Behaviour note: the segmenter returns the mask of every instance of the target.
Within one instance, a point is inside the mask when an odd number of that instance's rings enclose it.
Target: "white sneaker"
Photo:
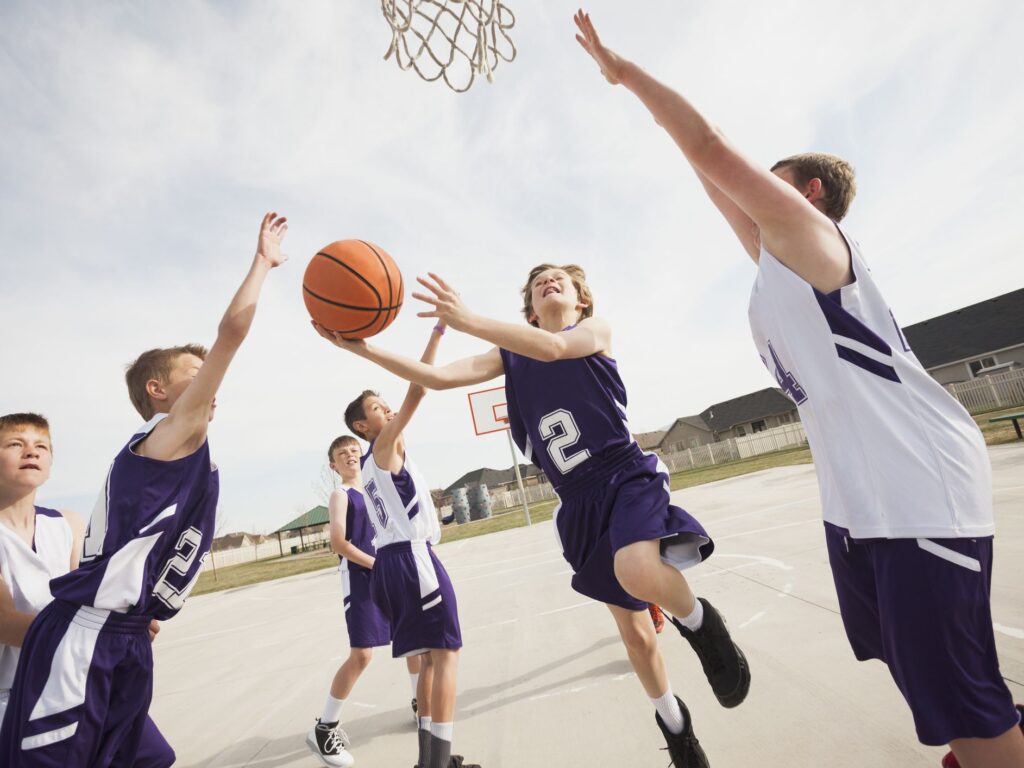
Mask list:
[[[321,723],[318,717],[317,723],[306,737],[306,742],[311,751],[316,754],[324,765],[333,768],[348,768],[355,763],[354,757],[346,750],[351,743],[349,737],[340,727],[340,723]]]

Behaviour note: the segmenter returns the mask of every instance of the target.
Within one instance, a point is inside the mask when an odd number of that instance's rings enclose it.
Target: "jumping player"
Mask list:
[[[52,463],[52,446],[49,425],[45,417],[32,413],[17,413],[0,417],[0,724],[3,719],[22,644],[34,616],[52,600],[48,582],[78,567],[85,524],[77,513],[44,508],[34,504],[37,491],[49,476]],[[151,719],[147,718],[133,768],[166,768],[174,763],[176,756]],[[160,629],[155,620],[150,627],[151,640]]]
[[[375,601],[392,623],[392,656],[425,655],[418,699],[420,714],[418,768],[447,768],[452,761],[461,766],[462,756],[451,755],[458,655],[462,642],[455,594],[449,576],[431,547],[440,540],[440,528],[428,485],[409,456],[403,433],[425,394],[424,386],[411,384],[399,412],[394,412],[374,391],[364,390],[346,409],[345,420],[348,428],[371,444],[362,461],[363,487],[369,519],[373,525],[376,556],[371,573],[371,591]],[[433,330],[420,363],[430,369],[445,326],[439,322]],[[320,334],[338,345],[337,335],[315,325]]]
[[[81,567],[50,582],[54,599],[33,621],[26,636],[0,738],[0,765],[30,767],[131,766],[135,761],[152,693],[152,654],[148,629],[152,619],[168,620],[180,610],[197,577],[213,537],[219,478],[211,459],[206,434],[214,409],[214,397],[229,365],[251,326],[262,285],[269,271],[285,261],[279,246],[287,226],[284,218],[268,213],[261,224],[256,254],[251,267],[220,323],[217,338],[209,352],[196,345],[146,351],[129,368],[126,375],[131,402],[146,421],[114,459],[84,539]]]
[[[348,766],[354,763],[347,749],[349,742],[347,734],[340,728],[343,706],[358,679],[371,661],[373,648],[390,644],[390,623],[373,601],[370,592],[370,576],[374,561],[373,528],[367,515],[362,489],[360,462],[362,453],[357,439],[346,435],[335,438],[328,450],[330,468],[341,478],[342,487],[332,492],[328,502],[329,521],[332,551],[339,555],[343,589],[343,607],[350,644],[350,655],[336,672],[322,714],[307,737],[307,745],[327,766]],[[412,688],[412,707],[414,719],[417,723],[417,688],[420,669],[420,656],[406,656],[406,662]]]
[[[593,299],[582,268],[542,264],[532,269],[522,293],[527,326],[501,322],[470,313],[456,292],[437,275],[419,281],[431,294],[413,294],[434,307],[420,316],[437,317],[452,327],[497,345],[486,353],[434,368],[368,345],[336,338],[335,342],[398,375],[430,388],[449,388],[479,383],[504,374],[511,433],[526,457],[541,466],[562,501],[554,521],[564,555],[574,570],[573,589],[608,605],[632,665],[653,704],[673,762],[678,768],[708,765],[685,705],[672,693],[647,604],[656,603],[673,614],[673,622],[697,653],[718,700],[727,708],[740,704],[748,693],[750,677],[745,658],[732,641],[719,613],[704,599],[696,599],[680,570],[698,564],[712,553],[713,543],[699,523],[685,511],[670,503],[667,472],[656,456],[643,453],[633,440],[626,423],[626,393],[611,353],[611,328],[593,314]]]
[[[828,551],[844,625],[856,658],[883,660],[912,710],[919,740],[927,745],[948,745],[965,768],[1024,766],[1024,738],[1017,726],[1019,715],[999,671],[989,601],[994,526],[990,465],[982,434],[966,411],[923,369],[907,343],[856,244],[839,225],[855,193],[852,167],[836,156],[814,153],[786,158],[767,171],[748,160],[684,98],[602,44],[587,13],[576,14],[579,44],[595,59],[606,79],[633,92],[674,140],[758,269],[748,309],[754,340],[765,365],[798,406],[818,471]]]

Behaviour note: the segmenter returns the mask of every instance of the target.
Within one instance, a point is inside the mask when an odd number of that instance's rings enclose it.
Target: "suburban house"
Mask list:
[[[260,534],[255,534],[243,532],[235,532],[222,535],[213,539],[211,549],[216,552],[237,549],[241,547],[251,547],[265,542],[268,537]]]
[[[1024,288],[1023,288],[903,328],[904,336],[925,369],[941,384],[964,382],[984,375],[1024,367]]]
[[[452,493],[459,488],[486,485],[489,491],[496,492],[518,489],[514,467],[502,470],[498,470],[487,468],[480,468],[467,473],[441,491],[432,493],[436,507],[445,506],[452,504]],[[547,482],[545,475],[541,469],[532,464],[520,464],[519,468],[524,487],[527,488]]]

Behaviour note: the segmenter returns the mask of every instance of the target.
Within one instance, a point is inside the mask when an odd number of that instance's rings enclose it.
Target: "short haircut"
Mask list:
[[[33,427],[41,432],[45,432],[49,437],[50,431],[50,426],[48,420],[43,416],[38,413],[14,413],[0,416],[0,433],[13,430],[22,427]]]
[[[359,445],[357,439],[349,435],[343,435],[335,438],[331,443],[327,453],[329,462],[333,463],[334,459],[334,452],[339,448],[350,445],[355,445],[358,449]]]
[[[355,421],[366,420],[366,413],[364,407],[365,400],[369,397],[379,397],[379,393],[372,390],[366,389],[354,400],[346,407],[344,415],[346,426],[354,433],[365,440],[367,439],[365,433],[355,427]]]
[[[791,156],[777,162],[772,166],[771,171],[783,168],[791,169],[798,185],[803,186],[816,177],[821,180],[823,191],[822,199],[825,207],[824,213],[832,220],[838,222],[844,218],[856,194],[855,171],[849,163],[838,156],[826,153],[810,152]]]
[[[131,402],[140,415],[148,421],[156,412],[147,391],[146,386],[149,380],[156,380],[165,385],[169,382],[170,375],[175,363],[180,356],[187,354],[195,356],[205,360],[208,350],[203,346],[196,344],[187,344],[182,346],[152,349],[143,353],[133,362],[127,366],[125,377]]]
[[[533,283],[537,276],[548,270],[557,269],[564,271],[571,279],[577,292],[580,302],[585,304],[580,314],[579,320],[593,316],[594,306],[592,293],[586,281],[586,275],[582,267],[576,264],[560,265],[545,263],[531,269],[526,284],[522,290],[524,302],[523,312],[527,322],[536,327],[538,323],[535,319],[531,320],[531,315],[535,314],[532,303],[532,289]]]

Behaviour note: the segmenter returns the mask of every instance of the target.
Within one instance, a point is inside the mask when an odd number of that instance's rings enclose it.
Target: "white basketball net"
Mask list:
[[[483,74],[489,82],[493,81],[492,73],[501,60],[512,62],[517,51],[507,32],[515,25],[515,18],[511,10],[499,0],[381,0],[383,13],[392,30],[392,42],[384,58],[388,59],[394,54],[399,67],[404,70],[413,69],[425,80],[434,81],[443,78],[445,83],[456,92],[465,92],[471,87],[477,74]]]

